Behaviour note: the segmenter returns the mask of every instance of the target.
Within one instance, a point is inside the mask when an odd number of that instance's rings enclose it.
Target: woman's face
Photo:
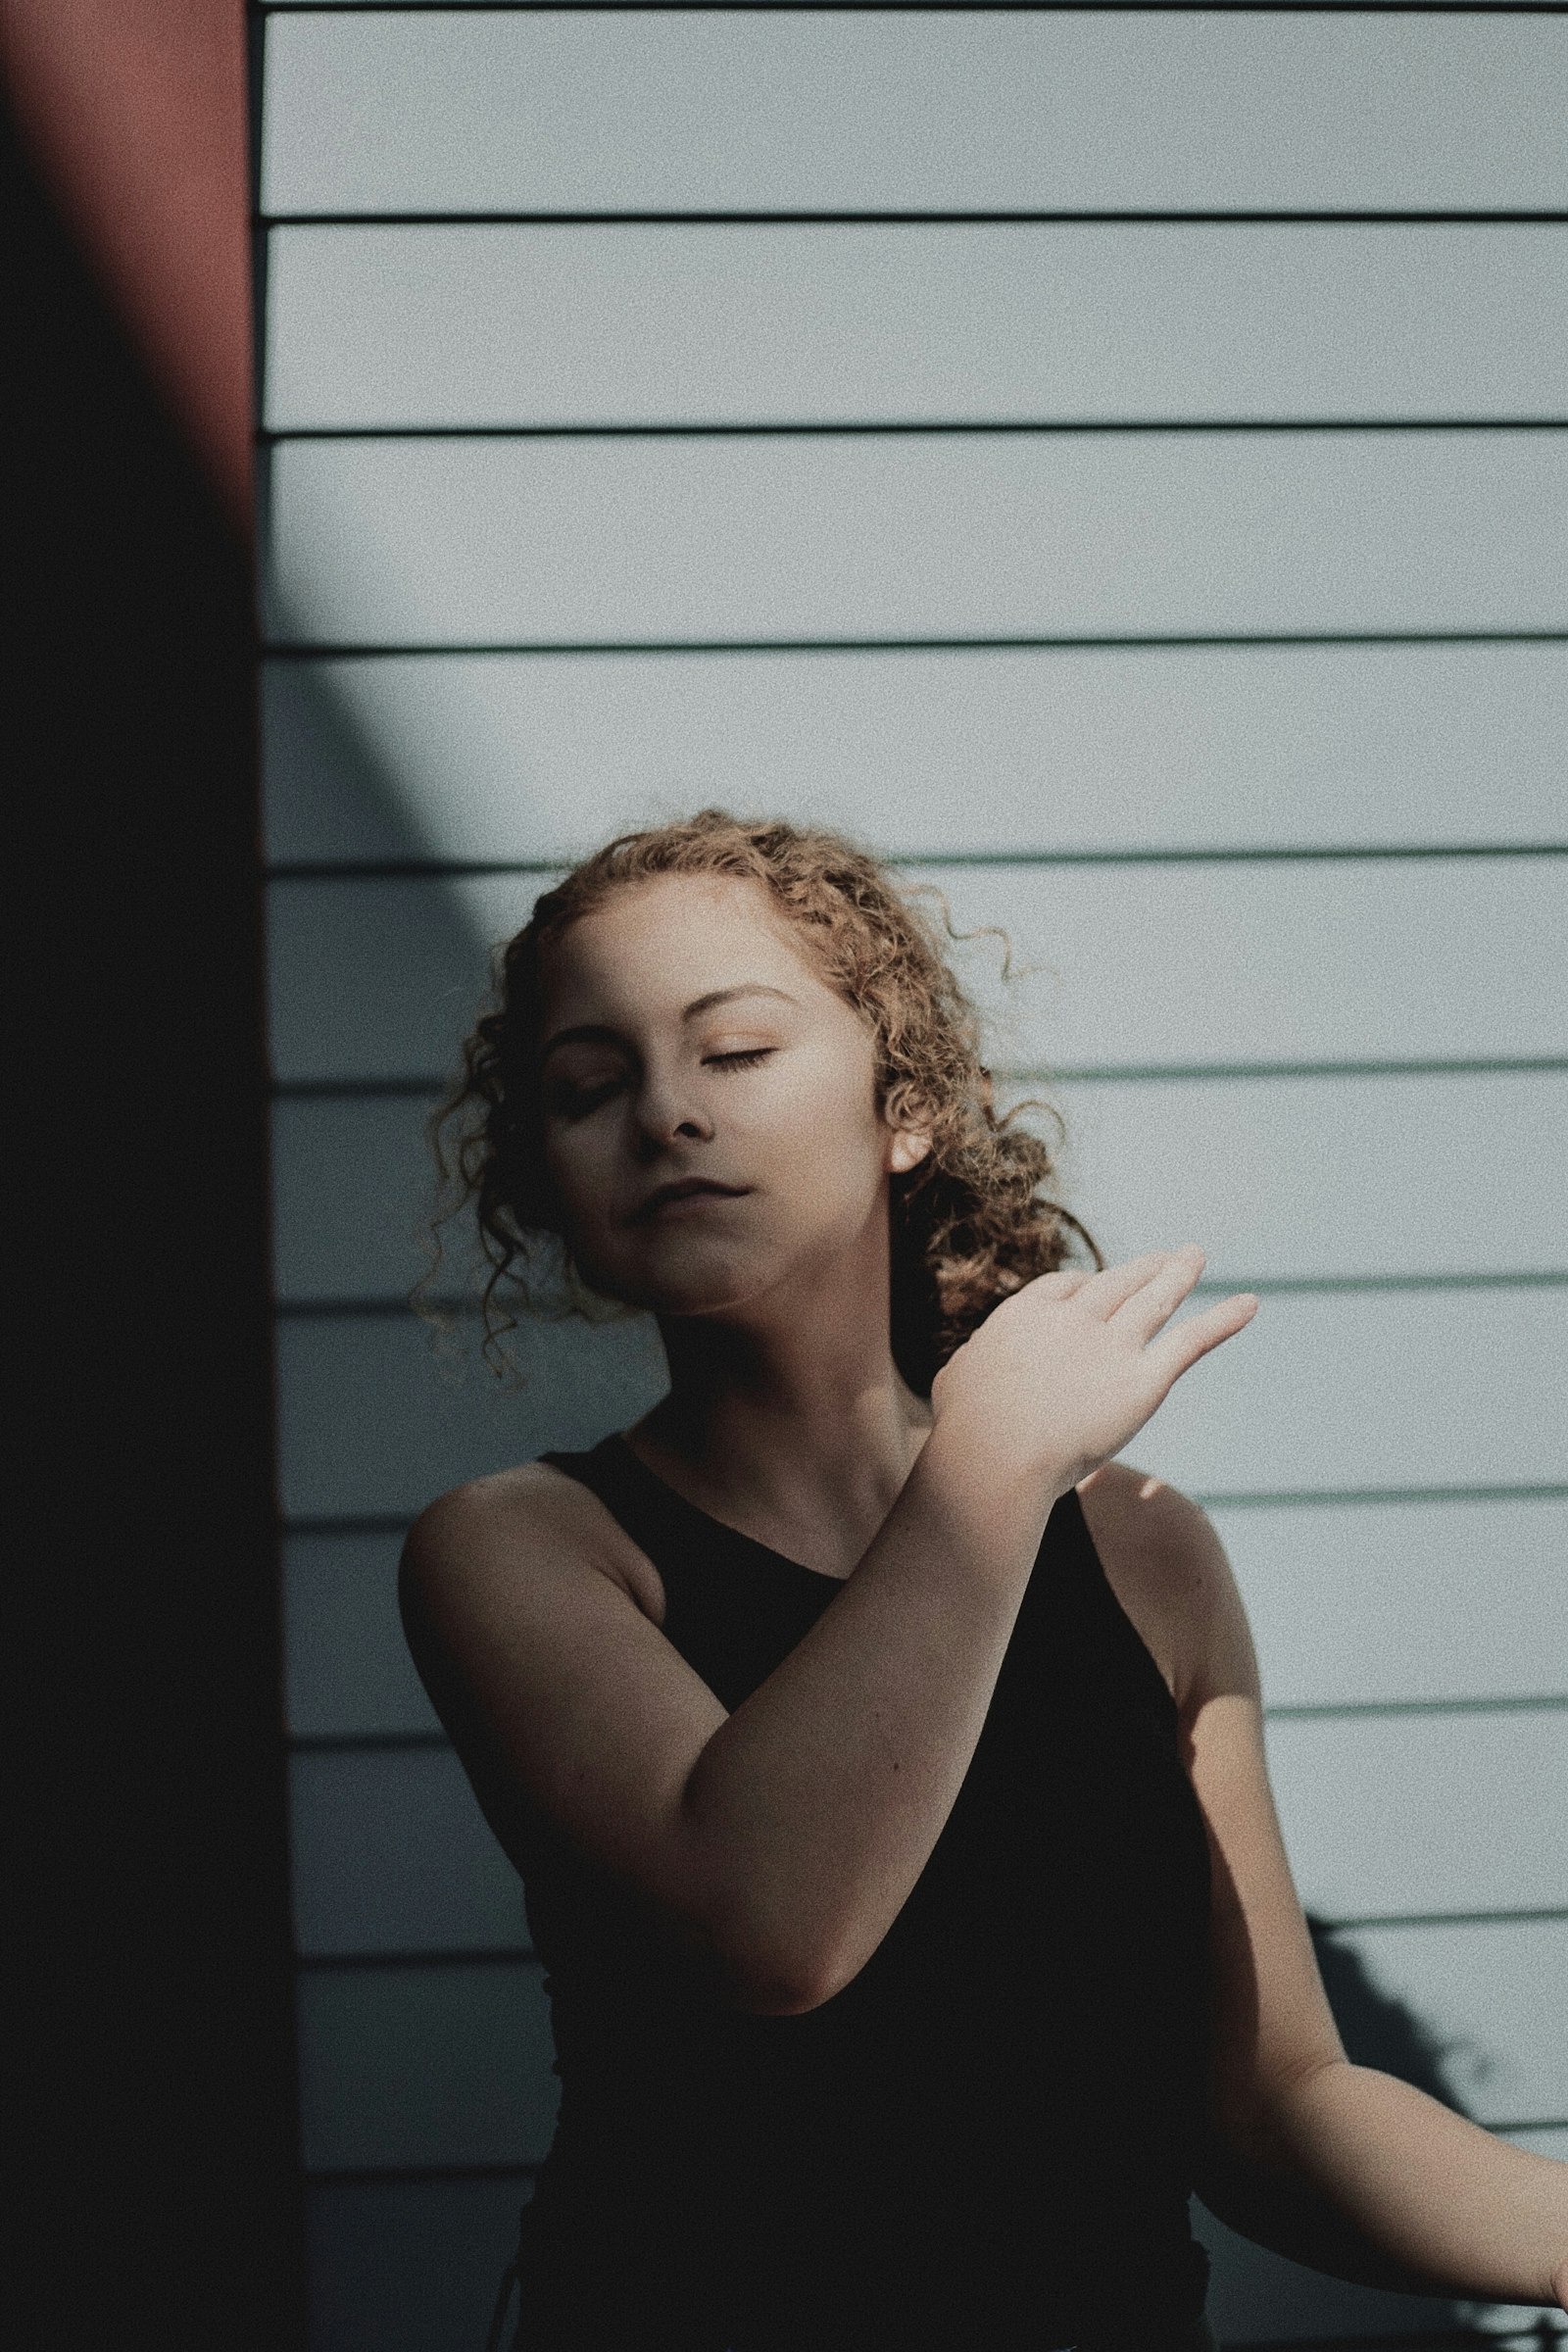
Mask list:
[[[594,1289],[660,1313],[700,1314],[742,1308],[798,1282],[842,1280],[858,1252],[886,1249],[886,1178],[924,1155],[924,1139],[890,1128],[875,1100],[875,1047],[870,1027],[818,973],[761,884],[737,877],[665,875],[626,885],[547,944],[543,954],[542,1102],[545,1153],[576,1262]],[[670,1186],[706,1187],[671,1198]]]

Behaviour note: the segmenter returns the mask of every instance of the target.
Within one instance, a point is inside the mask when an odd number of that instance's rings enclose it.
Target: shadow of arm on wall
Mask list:
[[[1230,2350],[1285,2343],[1303,2347],[1330,2339],[1343,2352],[1359,2342],[1450,2347],[1498,2343],[1498,2333],[1472,2326],[1473,2306],[1422,2291],[1309,2183],[1242,2164],[1223,2147],[1210,2146],[1200,2171],[1198,2228],[1214,2265],[1208,2306],[1217,2330]],[[1457,2113],[1469,2115],[1446,2072],[1446,2046],[1406,2003],[1388,1996],[1330,1924],[1308,1913],[1307,1920],[1326,1992],[1349,2061],[1405,2081]]]

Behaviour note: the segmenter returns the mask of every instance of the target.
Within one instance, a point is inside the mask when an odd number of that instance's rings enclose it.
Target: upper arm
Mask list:
[[[746,2006],[773,2005],[727,1945],[709,1869],[684,1804],[689,1774],[728,1712],[606,1565],[592,1516],[604,1510],[587,1493],[544,1473],[473,1481],[430,1504],[410,1530],[399,1566],[399,1599],[409,1648],[493,1832],[524,1877],[538,1822],[545,1821],[652,1907],[653,1917],[718,1985],[722,1995]]]
[[[1245,1607],[1220,1539],[1202,1510],[1184,1495],[1163,1488],[1157,1512],[1160,1564],[1182,1595],[1187,1670],[1180,1702],[1184,1758],[1204,1818],[1211,1863],[1210,1945],[1213,1981],[1211,2120],[1233,2148],[1250,2152],[1266,2133],[1269,2097],[1306,2074],[1345,2057],[1288,1860],[1267,1773],[1259,1669]]]

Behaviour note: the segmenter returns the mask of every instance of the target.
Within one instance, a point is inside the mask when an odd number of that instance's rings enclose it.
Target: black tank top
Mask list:
[[[1175,1706],[1158,1667],[1106,1581],[1074,1489],[1053,1506],[969,1770],[923,1871],[875,1953],[835,1997],[798,2016],[750,2015],[699,1994],[634,1894],[542,1824],[524,1882],[528,1921],[551,2002],[562,2098],[556,2133],[523,2215],[514,2280],[520,2295],[519,2352],[950,2352],[1181,2339],[1201,2316],[1209,2266],[1187,2210],[1206,2058],[1208,1859],[1201,1815],[1178,1750]],[[663,1634],[732,1713],[802,1639],[843,1586],[726,1527],[676,1494],[613,1435],[587,1452],[542,1456],[591,1489],[658,1568],[668,1598]]]

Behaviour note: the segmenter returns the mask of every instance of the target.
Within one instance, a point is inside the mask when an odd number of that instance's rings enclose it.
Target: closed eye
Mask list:
[[[610,1100],[622,1084],[622,1079],[616,1075],[585,1088],[563,1083],[549,1090],[547,1100],[551,1108],[559,1115],[570,1121],[586,1115]]]
[[[705,1057],[705,1062],[733,1068],[740,1068],[757,1064],[777,1049],[771,1048],[757,1048],[713,1054]]]

